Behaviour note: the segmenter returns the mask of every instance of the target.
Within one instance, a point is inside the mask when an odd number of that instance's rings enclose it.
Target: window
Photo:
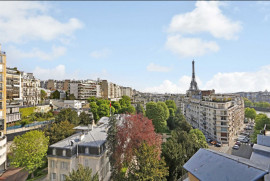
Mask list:
[[[56,178],[56,173],[51,173],[51,180],[55,180]]]
[[[222,132],[227,132],[227,128],[223,128],[222,126],[221,131]]]
[[[67,171],[68,167],[68,164],[65,162],[61,162],[61,169],[66,169]]]
[[[2,56],[0,54],[0,63],[4,63],[2,61]]]
[[[51,160],[51,168],[54,168],[55,163],[54,160]]]
[[[66,179],[66,175],[64,174],[60,174],[60,181],[65,181]]]
[[[62,155],[65,156],[66,156],[66,150],[63,150]]]
[[[56,149],[53,149],[53,150],[52,154],[55,155],[56,155]]]
[[[85,148],[85,154],[89,154],[89,148]]]

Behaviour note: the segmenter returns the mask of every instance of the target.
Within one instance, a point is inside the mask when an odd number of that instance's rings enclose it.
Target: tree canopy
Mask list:
[[[11,163],[12,166],[25,168],[28,172],[32,174],[32,178],[34,176],[33,174],[36,169],[42,166],[45,162],[45,158],[47,153],[49,140],[49,137],[46,137],[43,132],[35,130],[34,131],[30,131],[26,133],[21,136],[16,136],[13,141],[11,148],[10,148],[12,153],[10,157]]]
[[[68,137],[75,133],[74,129],[73,131],[74,125],[69,122],[70,121],[65,120],[58,123],[54,123],[48,127],[44,130],[46,137],[47,135],[50,139],[50,145],[55,143]]]
[[[139,114],[145,115],[145,111],[144,108],[141,104],[137,104],[136,107],[136,113]]]
[[[91,169],[88,167],[84,167],[80,164],[79,163],[78,170],[75,170],[73,169],[68,176],[66,176],[65,180],[68,181],[99,181],[99,178],[97,173],[92,176],[92,169]]]
[[[51,99],[60,99],[60,92],[57,90],[55,90],[50,96]]]
[[[166,104],[168,108],[170,108],[174,110],[174,113],[177,109],[177,107],[175,101],[171,100],[166,100],[165,103]]]
[[[254,108],[250,108],[249,107],[245,108],[245,116],[246,118],[255,119],[257,114],[256,113],[255,109]]]
[[[124,117],[120,125],[116,124],[116,119],[111,117],[110,122],[110,127],[108,132],[108,136],[107,141],[108,139],[109,156],[112,169],[112,178],[116,180],[126,175],[122,173],[123,168],[129,168],[131,162],[135,155],[135,150],[139,148],[142,142],[146,142],[150,146],[154,145],[156,149],[156,153],[157,151],[160,156],[161,142],[161,136],[154,132],[154,127],[152,121],[140,114],[130,115]]]
[[[92,120],[89,114],[88,114],[84,112],[82,112],[81,114],[80,112],[79,119],[79,123],[80,125],[84,125],[87,126],[88,124],[92,124]]]
[[[65,109],[62,109],[58,115],[57,115],[55,120],[57,123],[63,121],[68,121],[73,124],[76,125],[80,124],[79,123],[79,119],[78,115],[76,111],[69,108]]]
[[[151,146],[144,142],[135,150],[134,156],[135,154],[135,159],[131,161],[131,163],[128,174],[128,180],[134,181],[132,180],[155,181],[160,181],[164,180],[166,176],[168,176],[169,172],[168,171],[168,167],[166,167],[166,162],[165,164],[164,158],[160,158],[158,153],[156,150],[155,145]]]

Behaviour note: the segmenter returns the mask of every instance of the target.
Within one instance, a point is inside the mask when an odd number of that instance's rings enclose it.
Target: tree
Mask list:
[[[110,115],[110,109],[108,104],[103,104],[99,105],[98,109],[98,113],[100,118],[105,116],[109,117]]]
[[[69,108],[65,109],[62,109],[58,115],[57,115],[55,120],[56,122],[57,123],[63,121],[69,121],[71,123],[75,125],[78,125],[79,124],[79,120],[77,112]]]
[[[268,118],[266,114],[263,114],[261,113],[257,115],[255,119],[255,130],[263,130],[265,125],[266,124],[270,124],[270,118]]]
[[[167,129],[167,124],[166,120],[168,119],[169,115],[169,111],[165,103],[162,104],[161,102],[156,103],[154,102],[150,102],[146,104],[146,116],[150,119],[151,119],[155,127],[155,131],[158,132],[162,132]]]
[[[53,99],[60,99],[60,92],[57,90],[56,90],[51,94],[50,98]]]
[[[131,100],[129,96],[125,96],[125,95],[121,97],[123,98],[119,100],[119,102],[122,108],[123,107],[129,107],[127,106],[131,105]]]
[[[72,172],[64,179],[67,181],[99,181],[99,178],[97,172],[96,174],[92,176],[92,169],[91,169],[88,167],[83,167],[80,163],[78,169],[79,170],[74,170],[73,168]]]
[[[172,108],[175,112],[177,109],[175,101],[171,100],[166,100],[165,103],[169,109]]]
[[[99,106],[95,103],[97,102],[90,102],[90,110],[93,114],[93,116],[96,124],[99,119],[99,115],[98,112]]]
[[[35,130],[26,133],[21,136],[16,136],[13,141],[11,148],[11,152],[12,152],[10,159],[11,159],[11,165],[24,168],[32,175],[32,179],[34,176],[34,172],[36,169],[42,167],[45,162],[45,158],[47,153],[49,140],[49,137],[46,137],[43,132]]]
[[[111,103],[112,105],[115,109],[115,113],[118,114],[121,108],[121,106],[119,102],[117,101],[112,101]]]
[[[70,94],[69,96],[69,100],[76,100],[76,98],[74,94]]]
[[[160,160],[158,152],[156,152],[156,149],[154,145],[151,146],[144,142],[140,145],[140,147],[135,150],[135,159],[131,161],[131,163],[128,174],[128,180],[134,180],[153,181],[151,180],[159,181],[164,180],[164,179],[168,174],[168,167],[166,167],[166,164],[163,157]]]
[[[87,99],[89,103],[94,102],[98,101],[97,100],[97,98],[93,96],[91,97],[90,97]]]
[[[205,138],[203,134],[200,130],[196,129],[192,129],[188,132],[179,129],[179,128],[173,131],[172,132],[172,136],[164,145],[162,151],[162,155],[164,156],[167,166],[169,166],[169,175],[167,179],[170,180],[176,180],[180,178],[183,174],[185,171],[183,168],[184,163],[185,163],[197,152],[199,148],[207,148],[208,146],[206,142]]]
[[[41,101],[44,101],[47,97],[47,93],[43,90],[41,89],[40,95],[41,99]]]
[[[79,116],[79,124],[82,125],[86,125],[87,127],[88,124],[92,124],[92,121],[89,114],[87,114],[84,112],[82,112]]]
[[[245,108],[245,116],[246,118],[255,119],[257,114],[256,113],[255,109],[253,108],[247,108],[249,107]]]
[[[48,127],[44,130],[46,136],[49,136],[50,140],[50,145],[55,143],[66,138],[70,136],[75,132],[73,128],[74,128],[74,125],[70,123],[70,122],[66,120],[67,121],[62,121],[58,123],[54,123]]]
[[[139,114],[145,115],[145,111],[142,105],[141,104],[137,104],[136,107],[136,113]]]
[[[151,120],[141,115],[135,114],[137,115],[130,115],[123,117],[122,122],[121,120],[121,125],[116,124],[115,118],[111,119],[109,124],[114,127],[110,127],[108,134],[107,141],[108,139],[108,145],[110,162],[112,170],[112,180],[118,180],[122,177],[125,176],[131,162],[135,155],[134,151],[140,147],[141,143],[145,141],[149,146],[155,145],[156,149],[156,152],[158,152],[158,156],[160,155],[161,143],[161,136],[154,132],[154,127]]]

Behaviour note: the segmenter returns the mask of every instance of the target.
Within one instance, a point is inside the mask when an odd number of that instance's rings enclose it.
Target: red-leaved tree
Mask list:
[[[154,128],[152,121],[145,117],[141,114],[137,114],[135,115],[128,115],[124,116],[120,123],[116,127],[116,140],[115,150],[112,154],[113,159],[114,157],[115,164],[114,166],[119,173],[122,168],[128,168],[128,167],[135,155],[135,150],[139,148],[144,141],[149,145],[152,146],[154,145],[159,156],[161,152],[161,141],[162,143],[161,135],[155,133]]]

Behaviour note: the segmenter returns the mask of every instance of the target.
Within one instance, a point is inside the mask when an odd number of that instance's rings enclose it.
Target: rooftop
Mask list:
[[[108,117],[105,117],[101,118],[101,121],[98,126],[93,126],[93,130],[88,131],[84,133],[77,133],[71,136],[52,145],[49,147],[60,148],[65,148],[70,149],[76,145],[78,144],[80,146],[91,146],[96,147],[100,146],[106,141],[107,135],[108,122],[109,118]],[[75,128],[77,129],[86,130],[89,130],[87,126],[79,126]],[[71,141],[75,142],[73,146],[71,146]]]
[[[250,180],[256,180],[262,177],[268,173],[268,167],[263,166],[253,162],[251,160],[215,151],[206,149],[200,149],[184,166],[185,169],[196,177],[201,180],[214,181],[218,180],[221,181],[227,181],[232,179],[233,177],[235,181]]]

